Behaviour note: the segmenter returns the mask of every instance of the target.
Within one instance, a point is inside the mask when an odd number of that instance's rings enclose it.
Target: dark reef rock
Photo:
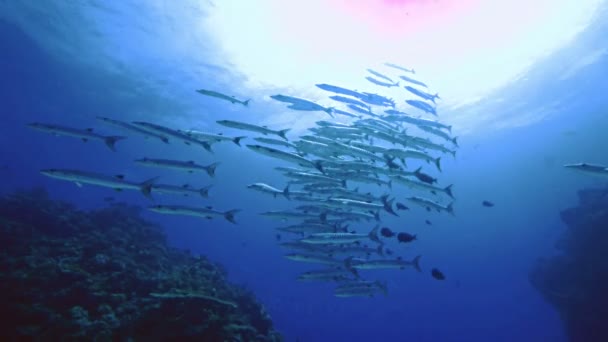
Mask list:
[[[561,219],[569,228],[557,242],[556,247],[561,253],[549,259],[541,259],[530,274],[530,281],[542,294],[559,312],[565,325],[567,333],[571,341],[608,341],[608,189],[586,189],[578,192],[579,206],[561,211]]]
[[[65,203],[51,200],[42,188],[27,192],[22,191],[0,199],[0,327],[0,337],[4,340],[36,340],[159,341],[164,340],[195,341],[280,341],[281,337],[273,328],[270,318],[251,293],[244,289],[227,283],[225,270],[202,257],[194,257],[187,252],[169,248],[161,228],[139,217],[139,208],[117,203],[100,210],[85,212]]]

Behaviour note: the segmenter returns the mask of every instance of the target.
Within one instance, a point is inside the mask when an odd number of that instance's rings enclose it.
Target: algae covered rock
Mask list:
[[[560,214],[562,221],[567,225],[567,229],[556,243],[558,254],[552,257],[539,260],[529,276],[531,282],[544,298],[558,310],[566,328],[566,333],[571,341],[608,341],[608,271],[608,188],[604,189],[585,189],[578,192],[579,203],[576,207],[563,210]]]
[[[144,220],[139,215],[140,208],[119,204],[93,211],[82,211],[69,204],[49,199],[44,189],[21,191],[0,199],[0,300],[3,304],[0,308],[0,336],[5,340],[125,340],[277,341],[282,339],[273,328],[271,319],[250,292],[226,282],[226,274],[220,266],[209,261],[204,257],[195,257],[186,252],[168,247],[162,228]]]

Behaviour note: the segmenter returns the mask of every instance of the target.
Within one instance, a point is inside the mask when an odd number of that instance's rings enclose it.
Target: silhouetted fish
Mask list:
[[[489,201],[485,200],[482,203],[483,206],[488,207],[493,207],[494,205],[495,204]]]
[[[435,268],[433,268],[431,272],[432,277],[438,280],[445,280],[445,277],[443,273],[437,269]]]
[[[399,242],[408,243],[414,241],[412,240],[416,240],[416,235],[408,234],[410,233],[401,232],[399,234],[398,232],[397,238]]]
[[[396,205],[397,210],[410,210],[408,209],[410,208],[405,205],[399,202],[397,202]]]
[[[395,233],[390,229],[386,227],[382,227],[380,232],[383,237],[385,237],[389,238],[395,236]]]

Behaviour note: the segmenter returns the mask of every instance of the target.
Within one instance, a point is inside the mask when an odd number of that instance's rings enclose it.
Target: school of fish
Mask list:
[[[283,94],[270,95],[271,99],[287,105],[288,109],[305,112],[314,111],[326,113],[330,118],[319,121],[300,137],[289,137],[290,128],[271,128],[257,124],[255,118],[245,122],[227,119],[216,121],[218,129],[240,132],[232,134],[177,129],[142,121],[128,122],[106,117],[96,117],[100,122],[128,134],[137,134],[167,144],[178,142],[211,154],[214,144],[228,142],[284,163],[274,169],[283,184],[252,183],[248,189],[288,201],[294,209],[263,212],[259,215],[280,222],[276,228],[280,247],[287,250],[285,257],[296,262],[316,264],[317,268],[301,274],[297,280],[331,282],[336,284],[334,295],[338,297],[374,296],[388,293],[387,283],[373,279],[373,269],[410,269],[421,272],[420,255],[398,256],[384,245],[391,239],[398,244],[414,244],[418,236],[405,231],[395,231],[382,225],[385,214],[400,218],[410,209],[407,205],[415,205],[430,213],[454,215],[453,201],[455,197],[452,184],[442,184],[437,177],[442,171],[442,158],[455,158],[459,146],[451,126],[431,118],[438,116],[436,102],[440,95],[429,93],[426,84],[414,78],[415,71],[385,62],[384,67],[397,74],[393,77],[369,68],[364,78],[378,88],[402,88],[404,99],[392,99],[376,93],[362,92],[324,83],[315,86],[327,93],[336,106],[323,106],[311,100]],[[198,187],[187,184],[160,184],[157,177],[144,180],[130,180],[121,175],[108,175],[85,170],[59,169],[45,169],[40,172],[46,176],[82,185],[87,184],[111,188],[117,191],[136,190],[153,201],[156,193],[209,198],[210,184]],[[220,209],[209,206],[186,206],[168,203],[151,205],[148,209],[159,214],[195,216],[209,220],[219,218],[237,225],[236,215],[241,209]],[[48,123],[30,123],[28,127],[57,136],[69,136],[86,141],[100,141],[115,152],[117,143],[128,137],[120,135],[104,135],[90,128],[83,129]],[[201,164],[191,160],[166,159],[161,156],[143,156],[132,162],[144,167],[171,169],[191,173],[202,173],[211,181],[222,163]],[[195,89],[200,95],[225,101],[226,105],[250,106],[250,99],[241,99],[212,90]]]

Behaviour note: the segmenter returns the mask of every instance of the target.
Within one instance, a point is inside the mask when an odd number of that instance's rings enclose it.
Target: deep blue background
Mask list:
[[[515,341],[564,341],[560,319],[527,282],[527,274],[537,257],[553,253],[552,245],[564,226],[559,222],[558,211],[574,203],[576,189],[599,182],[562,170],[561,164],[580,161],[607,162],[604,151],[597,149],[608,127],[604,114],[607,64],[605,58],[566,83],[551,81],[556,66],[577,59],[565,50],[534,71],[525,89],[515,86],[503,92],[507,98],[530,97],[534,106],[565,97],[558,113],[536,125],[463,137],[457,160],[445,157],[443,182],[455,184],[457,217],[432,216],[433,227],[423,225],[428,214],[417,209],[401,218],[384,221],[396,230],[403,229],[417,233],[421,240],[408,249],[399,246],[389,246],[407,258],[421,253],[424,273],[418,274],[412,270],[377,272],[377,278],[389,280],[389,297],[339,299],[332,296],[332,285],[297,282],[296,275],[313,267],[285,260],[276,242],[273,228],[280,224],[256,215],[260,211],[290,208],[290,203],[246,190],[247,183],[260,181],[283,186],[272,169],[277,163],[229,143],[218,146],[213,156],[198,148],[157,142],[134,136],[117,144],[118,152],[112,152],[103,144],[44,134],[25,127],[26,122],[39,121],[92,129],[107,134],[125,134],[94,120],[99,115],[120,119],[153,121],[184,129],[184,118],[171,116],[181,106],[153,93],[138,92],[122,97],[139,84],[121,73],[106,72],[51,55],[15,25],[0,21],[0,112],[0,190],[5,193],[22,187],[45,186],[52,197],[69,201],[87,209],[106,205],[105,197],[146,206],[150,204],[141,194],[87,186],[80,187],[39,175],[40,168],[74,168],[110,174],[123,174],[129,179],[141,181],[159,175],[163,183],[202,185],[214,184],[210,199],[180,199],[176,201],[198,205],[211,205],[222,210],[241,208],[236,227],[221,220],[210,221],[145,213],[146,217],[165,226],[172,244],[205,255],[225,265],[232,280],[253,290],[272,316],[278,329],[291,341],[367,341]],[[221,162],[216,179],[200,174],[191,175],[139,167],[131,160],[143,157],[189,158],[201,163]],[[212,120],[242,116],[246,108],[223,110],[229,103],[214,103],[218,113],[204,119],[213,132],[222,131]],[[601,26],[579,38],[578,48],[600,44],[605,30]],[[445,282],[437,282],[428,275],[431,267],[438,267],[448,276]],[[174,203],[167,194],[155,197],[158,203]],[[497,204],[489,210],[479,204],[485,198]]]

